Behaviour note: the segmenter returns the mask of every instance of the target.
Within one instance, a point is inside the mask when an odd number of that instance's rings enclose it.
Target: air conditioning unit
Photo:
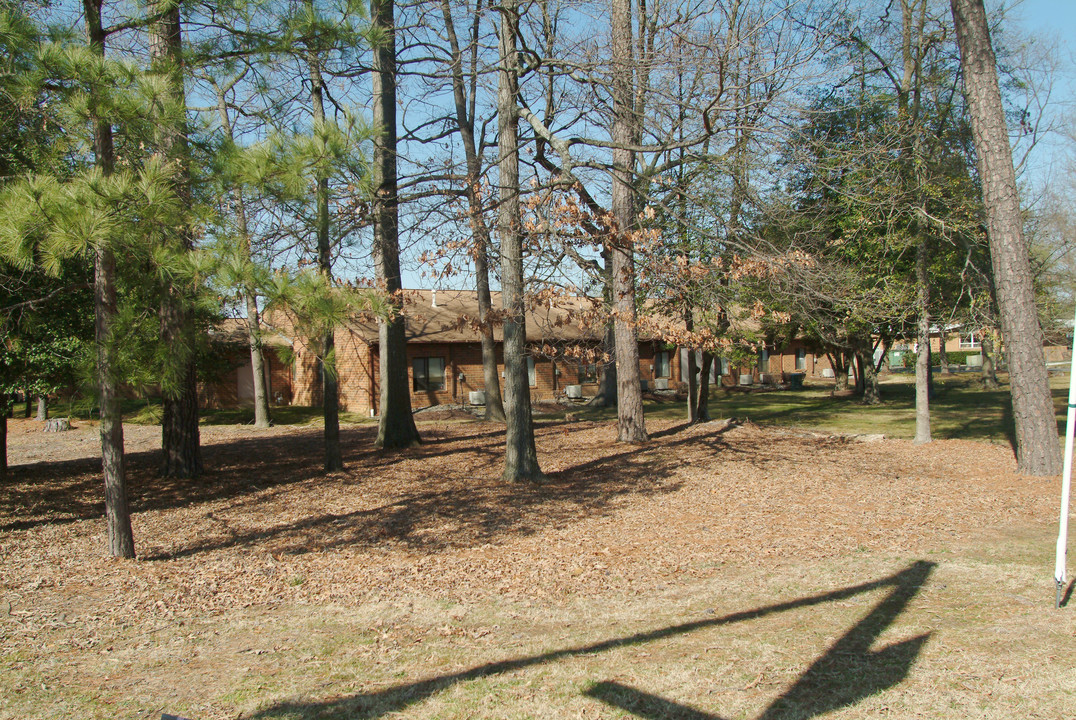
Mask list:
[[[477,391],[469,391],[469,402],[471,405],[482,406],[486,405],[485,392],[481,390]]]
[[[669,378],[656,378],[654,381],[654,386],[655,390],[669,390]]]
[[[739,385],[744,386],[750,386],[752,383],[752,377],[750,373],[743,373],[739,375]]]
[[[827,378],[834,378],[835,376],[834,371],[830,368],[823,368],[821,373],[822,377]]]
[[[982,367],[983,361],[983,355],[976,355],[974,356],[968,356],[965,361],[966,365],[969,367]]]
[[[565,393],[567,398],[572,399],[582,399],[582,386],[577,384],[575,385],[569,385],[565,386]]]

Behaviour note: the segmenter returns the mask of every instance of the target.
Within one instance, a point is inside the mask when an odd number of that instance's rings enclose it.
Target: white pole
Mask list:
[[[1072,355],[1070,367],[1070,385],[1067,412],[1066,432],[1059,527],[1055,562],[1056,604],[1060,608],[1061,593],[1066,581],[1066,561],[1068,522],[1073,455],[1074,434],[1076,434],[1076,318],[1074,318]]]

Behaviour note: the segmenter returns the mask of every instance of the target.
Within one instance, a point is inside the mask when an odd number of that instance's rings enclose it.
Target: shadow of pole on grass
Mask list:
[[[930,574],[932,566],[926,563],[917,563],[893,578],[895,587],[870,613],[838,640],[799,677],[797,681],[763,711],[758,720],[806,720],[856,703],[865,698],[893,687],[905,679],[929,634],[920,635],[875,651],[870,648],[903,611]],[[601,682],[586,691],[586,695],[644,718],[655,720],[671,718],[678,720],[723,720],[717,715],[710,714],[613,682]]]
[[[918,560],[906,568],[883,579],[720,617],[688,622],[586,645],[572,647],[532,656],[484,664],[467,670],[391,687],[382,690],[319,702],[287,702],[274,705],[251,716],[251,720],[266,720],[293,716],[327,718],[378,718],[397,712],[461,683],[504,674],[577,656],[593,654],[656,641],[701,630],[754,620],[782,612],[826,604],[887,587],[895,588],[869,615],[836,643],[800,677],[798,681],[766,710],[759,720],[787,720],[812,717],[820,713],[852,704],[858,700],[899,683],[907,674],[927,635],[919,636],[875,652],[868,650],[874,641],[899,615],[929,576],[936,564]],[[688,720],[721,719],[657,698],[656,714],[641,714],[642,717],[680,717]],[[798,703],[815,702],[809,715],[796,714]],[[605,683],[594,687],[610,690],[626,690],[644,696],[631,688]],[[811,697],[819,693],[832,693],[833,697]]]

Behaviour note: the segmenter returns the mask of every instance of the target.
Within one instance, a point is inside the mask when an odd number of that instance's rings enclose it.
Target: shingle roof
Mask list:
[[[247,322],[245,318],[225,318],[209,330],[210,338],[215,341],[230,344],[247,344],[249,339]],[[262,340],[263,344],[280,347],[290,347],[293,341],[281,333],[265,327]]]
[[[404,311],[407,342],[440,343],[478,342],[481,336],[477,322],[479,313],[476,290],[404,290]],[[526,312],[526,337],[529,342],[553,341],[588,342],[601,340],[608,315],[602,310],[600,301],[582,297],[558,297],[551,299],[531,300]],[[350,329],[367,342],[373,344],[378,342],[377,322],[371,318],[357,318],[348,324]],[[492,292],[492,310],[496,314],[502,310],[501,292]],[[494,323],[494,336],[497,341],[503,340],[501,323]]]

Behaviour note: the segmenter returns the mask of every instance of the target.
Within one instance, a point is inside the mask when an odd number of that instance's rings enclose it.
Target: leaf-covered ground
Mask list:
[[[503,431],[477,422],[424,423],[422,448],[389,454],[373,450],[373,426],[344,427],[345,472],[323,475],[319,428],[205,427],[202,431],[207,474],[194,482],[156,479],[159,427],[127,426],[137,562],[104,558],[105,534],[94,425],[83,421],[71,432],[47,436],[31,421],[13,421],[10,442],[13,473],[0,487],[0,717],[155,717],[177,711],[192,718],[419,717],[814,717],[830,711],[841,717],[947,717],[971,700],[966,717],[1076,717],[1076,629],[1071,608],[1054,611],[1050,561],[1059,483],[1016,476],[1009,446],[945,440],[925,446],[719,422],[697,426],[651,421],[652,442],[642,447],[617,444],[612,423],[568,422],[540,426],[536,445],[549,482],[539,487],[500,484]]]

